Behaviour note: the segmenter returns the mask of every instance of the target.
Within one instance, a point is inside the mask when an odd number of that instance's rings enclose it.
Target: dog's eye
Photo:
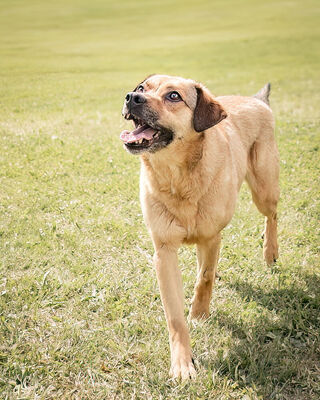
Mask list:
[[[170,92],[166,97],[168,100],[173,101],[180,101],[181,99],[181,97],[178,92],[174,91],[172,92]]]
[[[136,91],[139,92],[143,92],[144,91],[144,87],[141,85],[139,85]]]

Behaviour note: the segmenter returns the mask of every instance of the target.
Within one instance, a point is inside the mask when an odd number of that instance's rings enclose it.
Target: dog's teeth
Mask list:
[[[138,141],[139,143],[140,144],[141,144],[143,140],[142,138]]]

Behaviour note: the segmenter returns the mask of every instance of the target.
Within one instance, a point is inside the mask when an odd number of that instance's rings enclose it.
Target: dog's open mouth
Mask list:
[[[129,150],[137,150],[137,151],[147,149],[151,147],[159,138],[160,134],[160,130],[144,121],[133,116],[130,114],[125,117],[127,119],[132,119],[134,122],[136,127],[133,131],[125,130],[120,133],[120,138],[124,143]]]
[[[139,124],[137,128],[132,131],[124,130],[120,135],[120,139],[125,143],[123,144],[134,146],[147,147],[151,145],[155,139],[159,137],[160,132],[150,126],[150,125],[143,123],[144,124]]]
[[[121,132],[120,137],[128,151],[133,154],[139,154],[145,152],[153,153],[162,149],[172,142],[174,135],[170,129],[164,127],[157,123],[156,116],[149,112],[149,118],[142,118],[127,112],[124,115],[125,119],[134,121],[135,129],[131,131],[125,130]]]

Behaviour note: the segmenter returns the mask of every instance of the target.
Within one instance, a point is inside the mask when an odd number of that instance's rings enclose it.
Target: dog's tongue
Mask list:
[[[141,139],[151,140],[155,132],[155,130],[149,126],[148,125],[144,125],[138,128],[137,128],[131,132],[127,130],[122,131],[120,135],[120,139],[125,143],[132,143],[140,140]]]

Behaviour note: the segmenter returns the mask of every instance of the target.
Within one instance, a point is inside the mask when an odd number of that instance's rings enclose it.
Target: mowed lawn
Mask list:
[[[30,0],[2,0],[0,8],[0,399],[238,399],[276,399],[307,400],[320,398],[320,319],[319,204],[320,7],[318,0],[226,1],[141,1],[73,0],[49,2]],[[262,259],[263,217],[256,211],[246,185],[241,190],[236,215],[224,232],[217,285],[214,290],[210,319],[190,327],[198,378],[194,382],[179,383],[168,379],[169,349],[166,326],[152,263],[152,245],[143,222],[139,202],[139,159],[126,153],[118,139],[120,131],[129,126],[120,116],[124,95],[147,75],[154,72],[185,76],[201,81],[216,95],[229,94],[252,95],[268,81],[272,82],[271,104],[276,116],[276,133],[281,159],[281,201],[279,207],[279,232],[280,258],[273,268],[266,267]],[[179,253],[185,289],[187,314],[195,278],[196,262],[194,247],[185,247]]]

